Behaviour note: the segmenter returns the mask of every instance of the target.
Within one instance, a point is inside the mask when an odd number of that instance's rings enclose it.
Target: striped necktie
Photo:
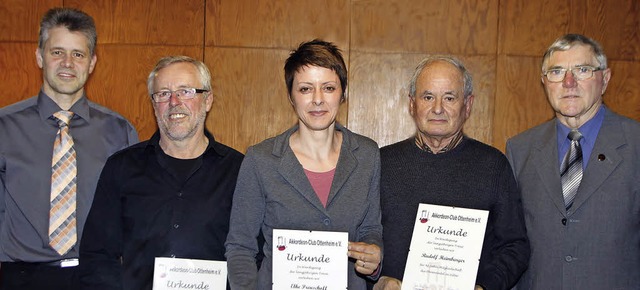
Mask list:
[[[53,114],[53,118],[57,121],[59,128],[54,142],[53,151],[50,204],[49,223],[49,245],[61,255],[65,254],[75,245],[77,240],[76,225],[76,189],[77,177],[76,154],[74,147],[74,142],[69,132],[69,123],[74,114],[73,112],[63,110]]]
[[[582,150],[579,141],[582,137],[582,134],[577,130],[573,130],[568,134],[568,138],[572,141],[570,147],[563,160],[561,167],[561,180],[565,206],[567,210],[571,208],[583,175],[582,154]]]

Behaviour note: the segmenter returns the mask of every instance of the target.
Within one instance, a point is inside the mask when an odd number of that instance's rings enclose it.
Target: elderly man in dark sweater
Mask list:
[[[417,128],[415,137],[381,148],[381,197],[383,233],[385,248],[381,277],[373,289],[378,290],[400,289],[411,241],[414,222],[419,203],[487,210],[489,214],[476,281],[476,289],[496,290],[512,288],[527,267],[530,251],[524,223],[519,191],[510,166],[505,156],[499,150],[463,135],[462,128],[470,113],[473,101],[471,76],[459,60],[448,56],[432,56],[422,61],[417,67],[410,84],[410,111]]]

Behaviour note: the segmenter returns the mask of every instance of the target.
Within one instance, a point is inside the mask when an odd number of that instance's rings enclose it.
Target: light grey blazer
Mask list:
[[[377,144],[370,139],[353,133],[336,123],[336,129],[343,133],[343,140],[340,154],[326,208],[321,203],[289,145],[289,136],[299,128],[295,126],[282,134],[264,141],[249,148],[241,166],[233,201],[229,232],[226,243],[226,252],[229,280],[232,289],[272,289],[272,232],[274,228],[283,229],[333,231],[348,232],[349,241],[359,241],[378,245],[382,250],[382,232],[379,193],[380,158]],[[353,261],[349,260],[348,281],[349,289],[366,289],[365,279],[355,273]],[[258,245],[256,239],[261,229],[265,237],[264,256],[259,274],[256,270],[255,256],[258,252]]]
[[[614,113],[606,108],[605,116],[571,210],[567,212],[564,206],[560,178],[555,119],[524,132],[507,141],[507,154],[522,193],[525,220],[532,251],[529,268],[519,281],[517,289],[537,289],[541,290],[556,289],[640,289],[640,123]]]

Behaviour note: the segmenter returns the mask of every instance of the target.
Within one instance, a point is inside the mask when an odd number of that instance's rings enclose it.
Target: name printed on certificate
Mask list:
[[[424,204],[419,204],[402,285],[402,290],[425,290],[429,289],[456,290],[471,290],[475,288],[475,283],[489,211],[481,210]]]
[[[185,289],[208,290],[226,289],[227,277],[227,266],[225,261],[216,261],[191,259],[173,258],[156,257],[154,265],[153,286],[153,290]]]
[[[348,261],[348,233],[342,232],[273,229],[273,250],[273,266],[272,277],[273,289],[293,289],[322,290],[347,289]]]

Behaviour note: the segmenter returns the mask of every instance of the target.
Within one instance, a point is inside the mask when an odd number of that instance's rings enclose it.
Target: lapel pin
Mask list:
[[[599,154],[598,156],[598,160],[600,161],[604,161],[606,158],[607,157],[603,154]]]

